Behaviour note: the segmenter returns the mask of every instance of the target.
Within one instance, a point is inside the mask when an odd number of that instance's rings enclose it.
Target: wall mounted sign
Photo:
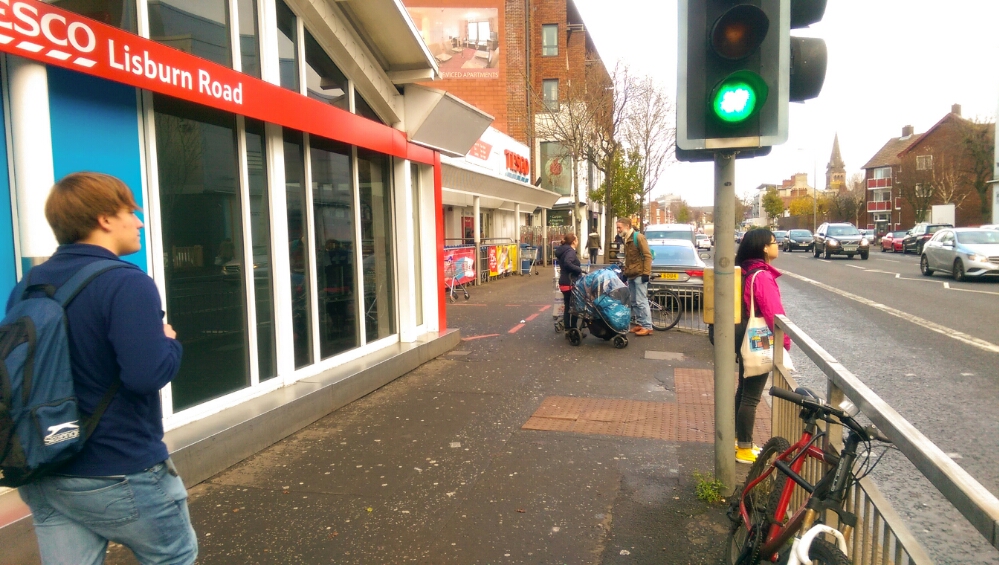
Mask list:
[[[434,151],[407,142],[405,133],[201,58],[35,0],[0,0],[0,51],[84,73],[317,135],[425,164],[434,164]]]

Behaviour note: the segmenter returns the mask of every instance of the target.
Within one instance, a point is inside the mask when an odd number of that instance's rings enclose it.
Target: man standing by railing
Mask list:
[[[653,257],[645,236],[633,229],[630,218],[619,218],[616,224],[617,231],[624,241],[625,264],[623,273],[628,280],[629,289],[632,305],[632,314],[635,319],[635,325],[631,328],[631,332],[638,336],[652,335],[651,313],[648,298],[648,285],[651,274]]]

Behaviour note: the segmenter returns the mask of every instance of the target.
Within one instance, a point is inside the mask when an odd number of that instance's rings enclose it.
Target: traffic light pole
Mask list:
[[[734,427],[735,415],[734,411],[735,381],[734,319],[735,253],[734,235],[735,229],[734,189],[735,156],[734,152],[716,152],[714,156],[714,198],[715,247],[714,262],[714,305],[715,311],[714,328],[715,450],[715,478],[723,483],[725,496],[731,495],[735,489]]]

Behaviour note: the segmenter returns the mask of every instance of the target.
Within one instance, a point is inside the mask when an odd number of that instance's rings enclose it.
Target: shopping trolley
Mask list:
[[[456,302],[456,291],[459,290],[463,293],[466,300],[469,300],[470,296],[467,290],[464,280],[465,270],[460,267],[461,260],[455,262],[452,257],[447,257],[445,265],[445,283],[448,293],[449,301]]]
[[[533,270],[533,275],[539,275],[537,267],[537,256],[538,248],[533,246],[521,245],[520,248],[520,260],[521,264],[520,275],[531,275]]]

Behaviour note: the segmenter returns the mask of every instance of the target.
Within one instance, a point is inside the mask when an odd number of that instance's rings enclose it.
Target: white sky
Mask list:
[[[825,184],[825,167],[831,154],[834,134],[838,132],[848,178],[862,167],[889,138],[900,136],[902,127],[911,123],[920,134],[937,122],[956,103],[962,105],[962,116],[993,119],[999,100],[999,72],[995,71],[999,45],[995,38],[995,27],[999,20],[999,2],[992,0],[829,0],[823,20],[809,29],[792,31],[793,35],[824,37],[829,54],[825,85],[819,97],[802,104],[791,104],[789,140],[766,157],[736,162],[736,192],[742,195],[763,183],[777,184],[795,172],[807,172],[812,185],[814,161],[821,189]],[[574,0],[609,71],[620,58],[637,73],[653,75],[675,98],[677,51],[677,0]],[[713,165],[709,163],[673,163],[653,191],[654,195],[670,192],[683,196],[691,206],[713,204]]]

